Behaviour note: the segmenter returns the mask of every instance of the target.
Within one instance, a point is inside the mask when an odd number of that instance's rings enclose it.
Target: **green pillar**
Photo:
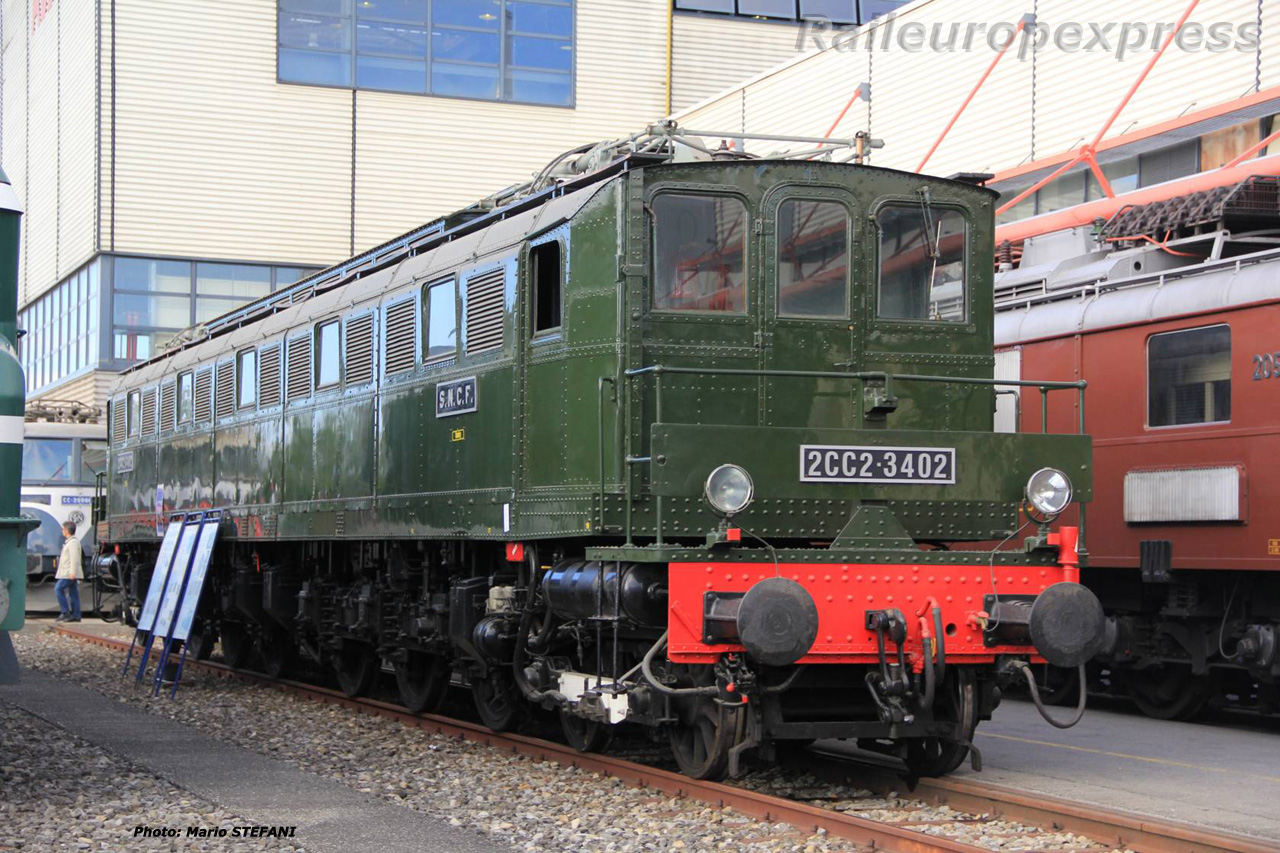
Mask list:
[[[19,516],[25,393],[24,377],[17,353],[17,288],[21,208],[9,179],[0,170],[0,632],[18,630],[24,625],[26,582],[26,535],[38,523]],[[0,643],[0,654],[12,658],[12,649],[5,634]],[[14,670],[0,659],[0,675]]]

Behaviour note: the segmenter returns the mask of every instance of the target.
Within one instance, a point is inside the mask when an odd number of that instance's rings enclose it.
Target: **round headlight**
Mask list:
[[[1027,483],[1026,492],[1027,499],[1036,510],[1047,516],[1056,516],[1066,509],[1072,499],[1072,486],[1066,474],[1055,468],[1043,468],[1033,474]]]
[[[732,516],[744,510],[750,503],[753,497],[753,484],[751,478],[743,468],[732,464],[724,464],[712,471],[705,484],[705,497],[714,510],[726,516]]]

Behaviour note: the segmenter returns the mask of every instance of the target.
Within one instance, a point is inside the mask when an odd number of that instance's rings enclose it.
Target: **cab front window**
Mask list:
[[[826,201],[788,200],[779,206],[777,230],[778,236],[778,311],[781,316],[813,318],[845,318],[848,314],[847,300],[849,263],[848,244],[849,216],[845,207],[839,203]]]
[[[737,198],[715,195],[661,194],[654,199],[650,208],[654,223],[654,257],[653,308],[662,311],[743,313],[747,310],[746,284],[746,242],[748,225],[745,205]]]
[[[879,284],[877,317],[882,320],[903,321],[966,322],[965,262],[966,258],[966,224],[964,215],[957,210],[932,205],[923,200],[919,203],[888,204],[875,214],[879,232]]]

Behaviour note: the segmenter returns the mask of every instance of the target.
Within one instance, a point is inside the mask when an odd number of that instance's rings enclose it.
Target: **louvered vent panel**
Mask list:
[[[311,337],[301,337],[288,342],[287,399],[292,400],[306,397],[310,392],[311,362]]]
[[[157,388],[151,388],[143,391],[141,402],[141,436],[154,436],[156,429],[156,414]]]
[[[310,299],[314,294],[314,290],[310,288],[293,293],[290,297],[291,304],[296,304]]]
[[[503,343],[503,304],[505,272],[502,268],[471,278],[467,284],[466,327],[466,351],[468,355],[480,353],[500,348]]]
[[[111,434],[111,438],[114,443],[119,444],[125,439],[126,433],[126,411],[127,407],[124,398],[120,398],[112,403]]]
[[[410,299],[391,306],[386,310],[386,343],[385,366],[387,375],[399,373],[412,369],[415,363],[415,346],[416,300]]]
[[[215,411],[216,417],[221,418],[231,415],[234,411],[235,396],[234,381],[234,362],[225,362],[217,366],[215,398]]]
[[[371,313],[348,321],[346,333],[346,363],[345,368],[347,385],[359,385],[369,382],[373,376],[373,319]]]
[[[278,405],[281,399],[280,384],[280,364],[281,350],[280,345],[267,348],[260,351],[259,382],[259,404],[264,407]]]
[[[210,421],[212,414],[211,400],[212,384],[212,368],[206,368],[201,370],[196,374],[194,384],[194,415],[196,424],[204,424]]]
[[[160,423],[160,431],[173,429],[175,425],[176,409],[176,383],[170,383],[163,386],[161,390]]]

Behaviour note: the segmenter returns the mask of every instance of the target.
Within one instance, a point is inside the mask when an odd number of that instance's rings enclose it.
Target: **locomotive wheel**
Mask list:
[[[196,660],[206,660],[211,656],[216,638],[216,634],[208,623],[202,620],[197,620],[193,625],[187,643],[187,651],[189,656]]]
[[[380,670],[381,660],[370,645],[356,641],[344,641],[338,652],[332,656],[331,661],[340,689],[350,698],[356,698],[367,694],[371,689]]]
[[[295,650],[287,635],[282,632],[274,631],[269,634],[260,642],[259,649],[263,664],[263,673],[273,679],[278,679],[286,675],[292,667],[295,659]]]
[[[251,648],[251,642],[247,632],[243,625],[233,622],[225,621],[221,623],[220,634],[222,655],[226,665],[234,669],[242,668],[247,661]]]
[[[561,726],[566,742],[572,747],[580,752],[604,752],[612,741],[614,727],[610,724],[597,720],[588,720],[561,709],[559,713]]]
[[[1131,699],[1143,714],[1155,719],[1185,721],[1193,720],[1205,707],[1213,693],[1213,681],[1208,675],[1200,676],[1192,675],[1189,666],[1159,664],[1152,666],[1131,670],[1127,674],[1126,681]]]
[[[723,779],[727,772],[731,748],[735,746],[741,715],[709,700],[698,700],[693,705],[686,722],[668,728],[669,741],[673,755],[682,773],[695,779],[717,781]]]
[[[488,673],[471,678],[470,687],[476,709],[484,725],[494,731],[502,732],[512,730],[518,721],[520,706],[520,695],[512,677],[502,670],[493,667]]]
[[[442,656],[418,652],[408,652],[403,660],[393,664],[401,703],[413,714],[428,713],[437,710],[445,697],[450,678],[450,670],[447,659]]]
[[[972,671],[956,667],[952,672],[956,673],[954,677],[949,673],[945,689],[935,699],[933,711],[935,720],[959,723],[962,743],[937,737],[913,738],[907,741],[905,760],[908,770],[914,777],[930,777],[941,776],[956,770],[970,753],[967,743],[971,742],[977,723],[977,704],[976,683]]]

